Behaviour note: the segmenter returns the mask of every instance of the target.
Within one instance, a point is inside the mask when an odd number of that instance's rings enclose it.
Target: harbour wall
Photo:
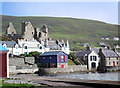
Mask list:
[[[54,74],[63,73],[67,73],[80,72],[87,72],[88,70],[87,69],[87,65],[68,65],[68,67],[62,68],[39,68],[39,75],[45,75]]]

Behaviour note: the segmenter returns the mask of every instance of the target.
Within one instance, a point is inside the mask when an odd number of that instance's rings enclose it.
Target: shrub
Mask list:
[[[37,63],[37,67],[39,68],[44,66],[43,65],[42,63]]]
[[[25,54],[20,54],[20,56],[25,56]]]
[[[26,54],[25,57],[32,57],[32,55],[30,54]]]
[[[70,53],[68,56],[68,58],[72,60],[76,59],[76,57],[72,54],[74,53]]]
[[[39,57],[41,55],[39,54],[43,54],[42,53],[35,51],[33,52],[28,53],[30,54],[34,57]]]
[[[68,65],[76,65],[72,60],[68,59]]]

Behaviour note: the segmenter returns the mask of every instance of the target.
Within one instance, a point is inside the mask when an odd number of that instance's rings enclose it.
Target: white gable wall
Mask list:
[[[99,58],[97,54],[93,51],[88,55],[88,69],[91,70],[93,69],[92,66],[92,63],[95,63],[96,65],[96,67],[94,69],[98,69],[97,68],[99,64]],[[96,62],[93,57],[93,56],[96,56]],[[92,59],[91,61],[91,57],[92,55]]]

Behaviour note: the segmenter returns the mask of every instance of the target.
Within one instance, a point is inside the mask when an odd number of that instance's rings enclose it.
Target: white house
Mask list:
[[[118,37],[114,37],[113,40],[118,41],[119,41],[119,38]]]
[[[42,41],[45,43],[42,43],[42,44],[34,39],[31,41],[27,41],[23,39],[18,39],[18,43],[17,43],[14,41],[1,41],[0,43],[9,50],[9,55],[16,55],[25,54],[29,54],[31,52],[35,51],[43,53],[49,51],[62,51],[68,54],[70,53],[69,44],[68,40],[66,44],[64,42],[60,42],[57,44],[55,40],[51,40],[46,43],[46,41]]]
[[[2,41],[0,42],[3,46],[9,50],[8,54],[9,52],[9,55],[14,55],[27,54],[30,52],[35,51],[42,52],[42,53],[46,51],[45,47],[40,44],[39,42],[35,41],[27,41],[19,40],[17,44],[15,41]]]
[[[11,55],[20,55],[21,53],[21,51],[22,47],[14,41],[0,41],[0,42],[3,46],[9,50],[8,54]]]
[[[37,41],[36,40],[32,41],[18,40],[18,44],[20,45],[21,49],[20,53],[23,54],[29,54],[30,52],[37,51],[42,53],[46,51],[47,49]]]
[[[93,70],[98,68],[97,67],[99,66],[99,58],[98,54],[94,51],[91,51],[90,55],[89,53],[88,56],[88,64],[89,70]]]
[[[90,70],[96,70],[99,64],[99,58],[98,54],[94,51],[90,49],[85,50],[81,51],[80,51],[74,54],[79,61],[81,62],[82,61],[86,66],[87,64],[87,68]]]

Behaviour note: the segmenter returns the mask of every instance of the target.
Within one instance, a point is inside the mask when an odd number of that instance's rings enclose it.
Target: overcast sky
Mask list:
[[[2,15],[20,16],[44,16],[61,17],[69,17],[76,18],[89,19],[102,21],[113,24],[118,24],[118,2],[2,2]]]

